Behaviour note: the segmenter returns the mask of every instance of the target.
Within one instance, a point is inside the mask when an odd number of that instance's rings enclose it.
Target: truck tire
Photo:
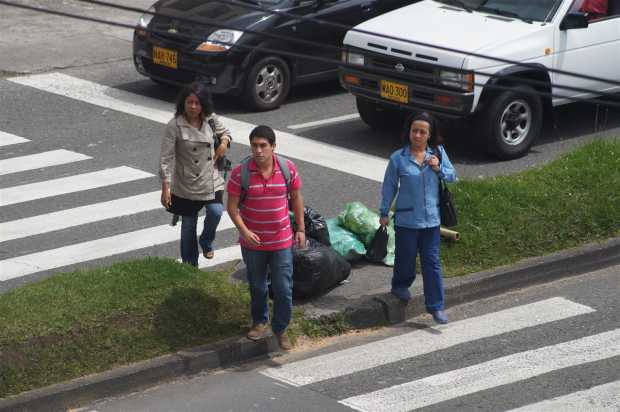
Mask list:
[[[246,106],[252,110],[261,111],[271,110],[279,107],[287,99],[291,84],[291,77],[289,68],[285,61],[278,57],[272,56],[268,56],[257,61],[252,65],[247,75],[243,99]]]
[[[390,109],[375,102],[364,98],[357,97],[356,100],[357,109],[361,119],[374,130],[382,131],[389,130],[399,130],[402,125],[403,115],[396,109]]]
[[[499,158],[505,160],[517,158],[525,155],[533,143],[540,135],[543,123],[543,106],[540,98],[534,89],[528,86],[516,86],[511,90],[505,91],[497,95],[489,104],[478,120],[477,128],[482,141],[486,141],[488,150]]]

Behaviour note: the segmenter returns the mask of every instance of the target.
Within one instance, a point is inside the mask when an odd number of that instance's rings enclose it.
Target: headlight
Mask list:
[[[363,54],[352,52],[347,52],[347,59],[346,63],[353,65],[358,65],[363,66],[365,63],[365,58]]]
[[[473,73],[465,72],[457,72],[446,70],[441,70],[439,74],[440,83],[445,86],[457,88],[466,91],[473,91],[474,76]]]
[[[199,45],[196,49],[198,51],[215,52],[219,52],[228,50],[240,39],[244,32],[241,31],[225,29],[221,29],[214,32],[208,36],[207,40]]]
[[[152,19],[156,10],[152,5],[139,19],[137,26],[139,28],[145,29],[149,26],[148,25]]]

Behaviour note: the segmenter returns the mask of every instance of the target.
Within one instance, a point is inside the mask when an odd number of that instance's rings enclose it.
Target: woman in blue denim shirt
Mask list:
[[[456,173],[444,149],[440,144],[436,120],[429,113],[412,114],[405,124],[405,132],[410,143],[393,153],[387,167],[382,187],[382,198],[380,212],[380,222],[382,226],[388,225],[388,214],[393,200],[397,196],[395,210],[395,263],[393,273],[391,293],[404,301],[408,301],[412,298],[409,290],[415,279],[417,254],[420,254],[426,308],[436,322],[444,324],[448,322],[444,309],[444,293],[439,253],[440,233],[439,190],[439,178],[451,183],[456,180]]]

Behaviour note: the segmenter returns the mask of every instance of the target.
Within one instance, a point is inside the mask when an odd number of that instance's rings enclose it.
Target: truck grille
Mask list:
[[[410,61],[388,56],[370,55],[367,61],[367,68],[376,69],[389,72],[391,76],[418,83],[430,85],[435,84],[435,68],[432,66],[427,64]],[[403,66],[404,70],[398,72],[395,67],[399,64]]]

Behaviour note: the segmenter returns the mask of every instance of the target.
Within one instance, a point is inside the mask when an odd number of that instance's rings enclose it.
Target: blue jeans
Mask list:
[[[182,216],[181,233],[181,255],[183,263],[187,263],[198,267],[198,253],[197,230],[198,213],[188,216]],[[211,203],[205,205],[206,213],[203,230],[199,240],[202,249],[208,251],[212,250],[212,244],[215,238],[216,230],[223,212],[223,205],[220,203]]]
[[[440,234],[439,226],[425,229],[413,229],[396,226],[395,231],[395,262],[392,281],[392,293],[402,299],[409,300],[411,296],[409,289],[412,285],[416,276],[416,259],[419,252],[421,262],[423,279],[423,287],[425,299],[425,304],[427,311],[431,312],[444,309],[444,292],[439,252]]]
[[[267,323],[269,318],[268,295],[267,266],[271,271],[271,283],[273,294],[274,307],[273,312],[272,329],[274,333],[282,333],[287,327],[290,321],[292,312],[293,258],[292,248],[283,249],[274,251],[257,251],[242,247],[242,255],[246,268],[251,297],[251,313],[254,325],[260,323]]]

